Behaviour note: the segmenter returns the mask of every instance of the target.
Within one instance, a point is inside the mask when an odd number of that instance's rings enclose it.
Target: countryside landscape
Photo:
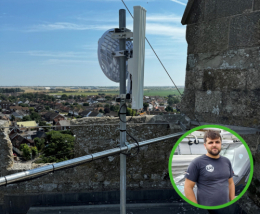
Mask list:
[[[66,86],[29,86],[5,86],[7,87],[2,86],[1,88],[20,88],[22,91],[22,93],[45,93],[51,95],[60,95],[64,94],[69,95],[87,95],[85,96],[93,95],[97,95],[100,93],[104,93],[108,95],[115,95],[119,94],[119,88],[117,87],[107,87],[101,86],[103,87],[95,86],[70,86],[72,87]],[[144,96],[161,96],[176,95],[180,95],[174,86],[167,86],[163,87],[155,86],[152,86],[148,87],[144,87]],[[184,89],[184,86],[177,86],[180,92],[183,93]]]
[[[73,134],[70,130],[71,120],[89,117],[118,117],[119,113],[120,103],[115,100],[119,95],[119,87],[77,86],[66,87],[56,86],[26,86],[14,86],[12,87],[0,87],[0,120],[5,120],[9,122],[10,130],[9,136],[13,146],[14,156],[15,160],[19,163],[33,162],[40,163],[58,162],[74,158],[73,154],[75,138]],[[179,104],[181,100],[181,95],[185,87],[178,87],[178,91],[175,87],[144,87],[143,108],[139,109],[132,109],[131,100],[127,103],[126,116],[133,116],[156,115],[171,114],[178,114],[180,110]]]

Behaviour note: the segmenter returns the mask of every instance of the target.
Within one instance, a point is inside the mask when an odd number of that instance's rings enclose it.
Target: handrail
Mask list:
[[[84,156],[61,162],[41,167],[34,169],[21,172],[6,176],[0,177],[0,186],[7,185],[12,183],[29,179],[29,178],[34,179],[34,177],[39,176],[59,170],[80,165],[95,160],[109,156],[118,154],[129,151],[131,149],[148,145],[152,143],[160,142],[161,141],[166,140],[179,136],[183,135],[185,132],[179,132],[177,133],[168,135],[148,140],[140,142],[139,141],[139,145],[136,143],[130,144],[126,146],[112,149]]]

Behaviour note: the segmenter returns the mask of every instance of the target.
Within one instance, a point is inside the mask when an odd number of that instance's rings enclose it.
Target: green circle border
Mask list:
[[[252,180],[254,167],[253,164],[253,158],[250,150],[248,146],[242,137],[238,134],[232,130],[226,127],[218,125],[204,125],[195,128],[185,133],[175,144],[171,152],[169,160],[168,169],[171,182],[175,190],[183,200],[196,207],[204,209],[220,209],[229,206],[239,200],[247,190]],[[173,179],[172,172],[172,160],[174,153],[174,152],[181,141],[188,135],[193,132],[204,128],[219,128],[227,131],[235,135],[244,145],[249,155],[250,163],[250,175],[247,183],[243,190],[236,198],[229,202],[225,204],[217,206],[206,206],[197,204],[193,202],[188,199],[180,192],[175,183]]]

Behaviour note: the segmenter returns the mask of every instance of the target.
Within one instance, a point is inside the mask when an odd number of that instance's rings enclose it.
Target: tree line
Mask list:
[[[25,91],[19,88],[0,88],[0,93],[14,93],[19,92],[23,92]]]

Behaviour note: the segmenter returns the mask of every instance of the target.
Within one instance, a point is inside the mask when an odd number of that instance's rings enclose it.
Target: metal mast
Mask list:
[[[119,59],[120,82],[120,97],[121,97],[120,106],[121,111],[120,112],[120,147],[124,147],[125,146],[126,138],[126,123],[121,121],[126,121],[126,112],[125,99],[121,95],[125,95],[126,93],[126,56],[120,56]],[[126,214],[126,155],[125,155],[121,153],[120,156],[120,213],[122,214]],[[119,28],[121,31],[125,31],[126,25],[126,12],[124,9],[120,9],[122,10],[119,10]],[[127,39],[123,38],[119,40],[119,45],[120,51],[125,51],[126,47],[126,40]]]

